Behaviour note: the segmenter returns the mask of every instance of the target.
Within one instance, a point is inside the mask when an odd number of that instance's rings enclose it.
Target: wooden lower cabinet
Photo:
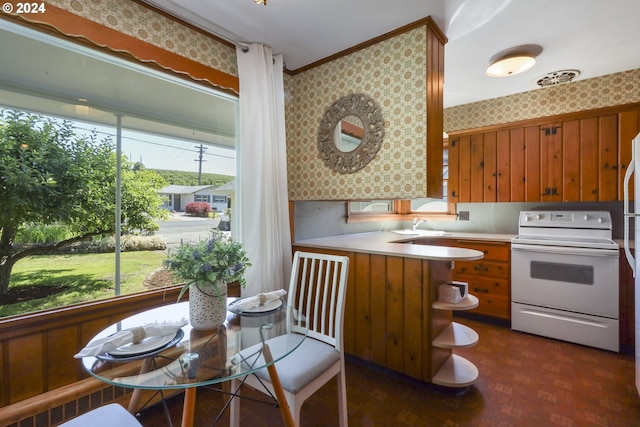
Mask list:
[[[435,239],[429,238],[421,238],[414,241],[418,244],[457,247],[479,250],[484,253],[484,259],[473,261],[456,261],[453,273],[453,280],[469,283],[469,292],[479,298],[479,306],[470,312],[509,321],[511,304],[510,295],[510,242],[494,241],[440,238]]]
[[[437,299],[437,286],[452,279],[451,261],[434,261],[411,258],[322,249],[293,245],[293,251],[317,252],[349,256],[350,263],[344,322],[344,347],[346,353],[423,381],[432,382],[434,377],[453,356],[452,347],[435,346],[431,343],[452,324],[452,314],[450,310],[433,309],[432,305]]]

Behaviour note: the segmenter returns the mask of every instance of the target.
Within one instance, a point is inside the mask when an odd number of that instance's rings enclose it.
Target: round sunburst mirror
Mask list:
[[[352,94],[343,97],[334,102],[326,109],[318,131],[318,139],[317,143],[320,155],[326,166],[339,173],[343,174],[354,173],[366,166],[375,156],[381,146],[385,131],[381,109],[372,98],[364,94]]]

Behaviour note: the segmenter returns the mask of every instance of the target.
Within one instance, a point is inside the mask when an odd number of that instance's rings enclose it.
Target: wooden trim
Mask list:
[[[225,92],[235,94],[239,94],[239,79],[236,77],[130,36],[49,4],[47,4],[47,12],[43,14],[19,15],[15,14],[3,15],[3,19],[8,19],[23,25],[94,48],[129,59],[134,59],[140,63],[178,75],[208,85]]]
[[[178,285],[161,289],[120,296],[107,299],[88,302],[42,311],[7,317],[0,319],[0,340],[10,339],[20,335],[24,335],[70,324],[77,324],[88,318],[103,317],[129,311],[134,312],[140,311],[140,307],[157,306],[158,298],[166,304],[175,303],[179,292],[182,286]]]
[[[427,17],[401,27],[379,36],[319,60],[294,70],[289,70],[285,69],[285,72],[290,75],[295,75],[304,72],[335,60],[349,55],[374,45],[381,42],[392,38],[420,27],[425,26],[432,32],[434,36],[438,37],[442,43],[447,43],[447,38],[430,16]]]
[[[443,109],[444,63],[444,42],[436,27],[427,25],[426,77],[426,103],[427,107],[426,118],[427,133],[426,150],[426,175],[427,197],[439,199],[443,197],[443,180],[442,176],[443,156],[443,124],[444,120]]]
[[[493,132],[500,130],[508,129],[514,127],[538,126],[546,124],[574,120],[590,118],[613,114],[617,114],[635,109],[640,108],[640,103],[632,103],[621,105],[601,108],[597,109],[580,111],[530,119],[492,125],[477,128],[451,131],[447,131],[451,140],[456,137],[480,133]]]

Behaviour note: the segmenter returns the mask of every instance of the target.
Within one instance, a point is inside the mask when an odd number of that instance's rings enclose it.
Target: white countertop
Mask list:
[[[471,249],[406,243],[418,237],[427,237],[418,235],[400,235],[386,231],[358,233],[337,236],[294,241],[295,245],[317,248],[349,251],[374,254],[396,256],[434,260],[473,260],[483,258],[483,252]],[[432,237],[458,238],[457,235],[438,235]]]

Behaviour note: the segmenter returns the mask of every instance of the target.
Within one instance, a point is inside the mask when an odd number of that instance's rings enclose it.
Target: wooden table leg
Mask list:
[[[279,406],[284,423],[286,427],[296,427],[285,397],[283,389],[279,379],[272,355],[267,343],[263,344],[263,355],[266,362],[271,364],[267,368],[269,375]]]
[[[196,392],[196,387],[191,387],[186,389],[185,390],[184,401],[182,418],[181,427],[193,427],[194,421],[195,412]]]
[[[145,391],[137,387],[132,393],[130,401],[128,406],[128,410],[131,414],[135,415],[139,409],[139,405],[142,393]],[[143,374],[149,371],[153,365],[153,358],[149,357],[144,359],[140,369],[139,374]]]

